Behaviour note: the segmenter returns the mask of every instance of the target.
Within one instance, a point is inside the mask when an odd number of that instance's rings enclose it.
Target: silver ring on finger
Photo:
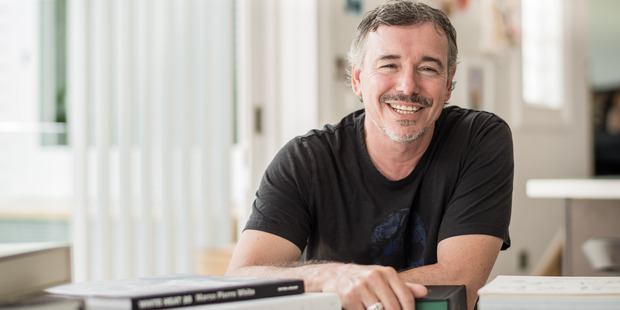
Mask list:
[[[367,307],[367,310],[382,310],[384,309],[384,305],[380,302],[378,302],[371,305],[372,306]]]

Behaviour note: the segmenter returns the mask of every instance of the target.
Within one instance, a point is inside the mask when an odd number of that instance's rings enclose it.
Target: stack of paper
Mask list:
[[[537,310],[560,309],[564,310],[581,309],[595,309],[600,310],[613,309],[620,310],[620,277],[554,277],[532,276],[499,276],[478,291],[479,296],[478,309],[483,310],[515,310],[520,309]]]
[[[0,246],[0,304],[19,301],[26,296],[41,292],[46,288],[57,285],[70,282],[72,277],[71,270],[71,250],[70,246],[66,244],[50,243],[2,243]]]

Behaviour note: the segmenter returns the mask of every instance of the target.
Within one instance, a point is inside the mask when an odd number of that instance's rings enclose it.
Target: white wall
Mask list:
[[[564,200],[529,199],[525,193],[525,183],[529,178],[589,177],[592,171],[590,107],[586,74],[587,66],[585,50],[586,42],[586,1],[573,1],[565,7],[565,38],[565,76],[564,109],[559,118],[539,117],[544,111],[529,109],[523,106],[519,96],[518,80],[520,67],[515,65],[514,56],[498,63],[498,72],[508,72],[511,82],[503,81],[499,87],[497,102],[510,104],[510,113],[505,113],[513,129],[515,152],[515,182],[513,198],[513,216],[511,230],[513,242],[512,248],[500,256],[493,274],[533,273],[541,263],[541,259],[558,230],[564,227]],[[527,256],[528,263],[526,268],[521,269],[518,262],[522,252]]]
[[[319,124],[336,123],[347,114],[364,106],[353,93],[348,80],[338,66],[339,62],[346,65],[346,55],[355,30],[362,17],[356,14],[344,12],[344,1],[322,1],[318,1],[319,9],[319,25],[318,29],[319,37],[318,45],[319,51],[319,120]],[[364,1],[365,7],[369,7],[371,1]]]
[[[292,138],[319,126],[318,117],[319,109],[317,104],[319,95],[317,73],[318,52],[317,45],[318,2],[314,0],[238,0],[237,5],[237,56],[238,64],[237,79],[239,95],[238,100],[238,116],[239,141],[235,148],[233,156],[236,162],[233,166],[237,173],[234,177],[236,213],[239,221],[238,230],[242,229],[249,215],[255,192],[260,182],[264,170],[278,150]]]

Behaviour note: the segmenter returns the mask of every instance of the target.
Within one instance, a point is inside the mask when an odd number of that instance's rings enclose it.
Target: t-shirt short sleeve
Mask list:
[[[489,113],[484,113],[479,119],[467,123],[471,131],[468,139],[467,150],[461,159],[456,184],[446,207],[439,233],[439,241],[452,236],[470,234],[482,234],[495,236],[503,240],[502,249],[507,249],[510,245],[510,239],[508,229],[510,221],[511,211],[514,167],[512,139],[510,129],[504,121]]]
[[[246,224],[245,229],[262,230],[280,236],[292,242],[303,251],[307,243],[307,239],[311,229],[311,221],[308,209],[308,197],[312,181],[311,168],[300,137],[297,137],[286,144],[276,155],[266,170],[256,193],[256,198],[253,204],[251,217]]]

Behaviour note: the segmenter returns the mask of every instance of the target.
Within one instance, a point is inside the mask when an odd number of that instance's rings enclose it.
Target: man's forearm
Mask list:
[[[454,271],[446,268],[439,264],[433,264],[402,271],[399,273],[399,277],[405,282],[417,283],[425,285],[466,285],[468,309],[473,309],[477,298],[477,291],[485,283],[487,275],[472,275],[471,273]]]
[[[453,277],[445,271],[441,266],[437,264],[428,265],[401,271],[399,273],[400,278],[404,281],[409,282],[418,283],[426,285],[439,285],[446,284],[446,280]]]
[[[364,265],[314,261],[303,263],[297,262],[301,256],[301,250],[291,242],[278,236],[255,230],[245,230],[241,237],[229,264],[227,275],[241,276],[289,278],[303,279],[305,290],[309,292],[330,292],[337,293],[341,299],[342,307],[346,309],[364,309],[380,301],[388,309],[397,309],[412,310],[414,299],[425,296],[427,292],[426,288],[420,285],[404,283],[394,268],[390,267],[371,265]],[[272,249],[267,252],[263,249]]]
[[[243,267],[233,270],[228,270],[227,275],[236,276],[268,277],[275,278],[291,278],[304,280],[305,292],[318,292],[322,291],[322,283],[326,282],[327,278],[334,275],[330,271],[343,263],[312,261],[309,262],[290,262],[279,264],[269,265],[249,266]]]
[[[500,238],[484,235],[464,235],[445,239],[440,242],[438,249],[438,263],[415,268],[400,272],[399,276],[403,281],[428,285],[466,285],[468,304],[468,309],[473,309],[477,298],[477,292],[486,282],[497,257],[499,253],[502,242]]]
[[[317,263],[301,264],[297,263],[274,266],[275,265],[261,266],[247,266],[229,270],[228,275],[243,276],[254,276],[288,278],[296,278],[303,279],[306,292],[333,292],[339,295],[343,308],[348,309],[360,309],[365,308],[379,301],[385,305],[387,309],[413,309],[414,299],[425,296],[427,292],[425,287],[414,284],[407,284],[399,279],[397,272],[391,267],[336,263]]]

